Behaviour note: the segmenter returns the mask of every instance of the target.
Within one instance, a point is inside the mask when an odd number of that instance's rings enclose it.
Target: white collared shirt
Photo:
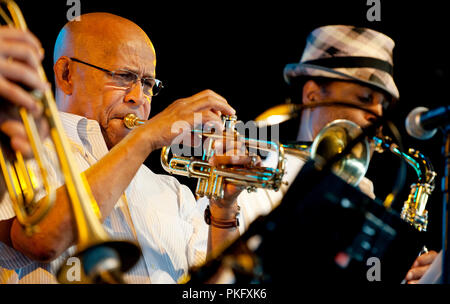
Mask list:
[[[126,199],[120,198],[103,224],[104,227],[113,239],[125,239],[135,241],[140,245],[143,255],[138,263],[125,276],[125,280],[129,283],[174,283],[192,266],[204,262],[207,247],[208,227],[203,220],[203,216],[196,206],[195,198],[189,188],[181,184],[173,177],[165,175],[157,175],[143,164],[125,191]],[[0,242],[0,283],[56,283],[54,273],[65,259],[76,251],[74,247],[69,248],[61,257],[50,263],[36,263],[19,252]],[[60,112],[60,117],[67,135],[72,146],[75,158],[80,171],[84,171],[105,155],[108,151],[99,126],[97,122],[76,115]],[[0,205],[0,220],[10,219],[15,216],[11,206],[9,196],[5,195]],[[50,170],[50,180],[58,187],[64,184],[63,179],[54,171]],[[53,163],[56,163],[56,156],[53,149],[46,145]]]

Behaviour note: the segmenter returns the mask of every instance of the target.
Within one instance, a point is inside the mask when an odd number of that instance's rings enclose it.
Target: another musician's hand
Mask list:
[[[40,43],[34,35],[29,32],[3,26],[0,29],[0,98],[4,99],[15,105],[24,107],[34,114],[40,115],[42,111],[34,99],[22,86],[32,89],[43,91],[48,88],[48,84],[42,81],[39,76],[38,69],[44,56],[42,47]]]
[[[18,114],[18,107],[24,107],[36,118],[38,118],[37,126],[42,138],[48,134],[48,126],[46,122],[38,120],[42,117],[42,108],[27,90],[38,90],[42,92],[49,88],[49,84],[42,81],[37,72],[43,58],[43,51],[40,43],[34,35],[29,32],[3,26],[5,27],[0,27],[0,130],[10,138],[11,145],[14,150],[22,152],[26,157],[31,155],[31,148],[25,134],[25,130]]]
[[[418,257],[413,264],[411,268],[408,272],[405,278],[407,284],[417,284],[424,274],[428,269],[436,257],[438,252],[434,251],[430,251],[428,252],[423,254]]]

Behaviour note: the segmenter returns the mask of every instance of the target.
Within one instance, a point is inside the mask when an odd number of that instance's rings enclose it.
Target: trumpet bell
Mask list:
[[[331,159],[337,154],[342,153],[347,145],[362,132],[361,128],[355,123],[348,120],[340,119],[327,124],[318,134],[311,147],[311,159],[323,159],[325,162]],[[350,153],[342,157],[342,159],[332,166],[332,172],[353,186],[357,186],[367,171],[370,159],[370,148],[368,140],[356,144],[353,148]]]

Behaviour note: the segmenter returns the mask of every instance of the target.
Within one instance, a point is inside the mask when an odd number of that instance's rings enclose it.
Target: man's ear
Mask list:
[[[63,56],[58,59],[54,65],[55,80],[57,88],[58,88],[67,95],[71,95],[72,93],[73,88],[72,77],[72,73],[70,65],[71,60],[67,57]]]
[[[321,100],[322,96],[321,89],[319,85],[313,80],[309,80],[304,84],[303,88],[302,101],[304,105]]]

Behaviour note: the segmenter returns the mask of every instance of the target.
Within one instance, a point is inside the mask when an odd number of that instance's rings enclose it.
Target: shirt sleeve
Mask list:
[[[186,234],[185,255],[188,267],[198,266],[204,263],[206,259],[208,235],[209,233],[209,227],[205,222],[203,216],[202,206],[197,203],[193,194],[189,187],[180,183],[175,177],[166,175],[158,175],[160,181],[175,192],[176,196],[178,214],[177,215],[181,221],[188,224],[189,228],[184,231]]]
[[[187,258],[189,267],[196,266],[204,263],[206,259],[209,226],[205,223],[201,209],[202,209],[197,203],[190,189],[187,186],[179,184],[182,201],[182,211],[181,213],[184,220],[191,224],[193,228],[192,234],[188,242],[187,249]]]
[[[25,267],[33,263],[34,261],[24,255],[20,252],[12,248],[1,242],[0,243],[0,266],[7,269],[11,270]]]
[[[2,191],[4,190],[5,192],[0,202],[0,221],[7,220],[12,218],[15,217],[15,213],[13,209],[11,200],[6,190],[7,189],[2,189]]]

